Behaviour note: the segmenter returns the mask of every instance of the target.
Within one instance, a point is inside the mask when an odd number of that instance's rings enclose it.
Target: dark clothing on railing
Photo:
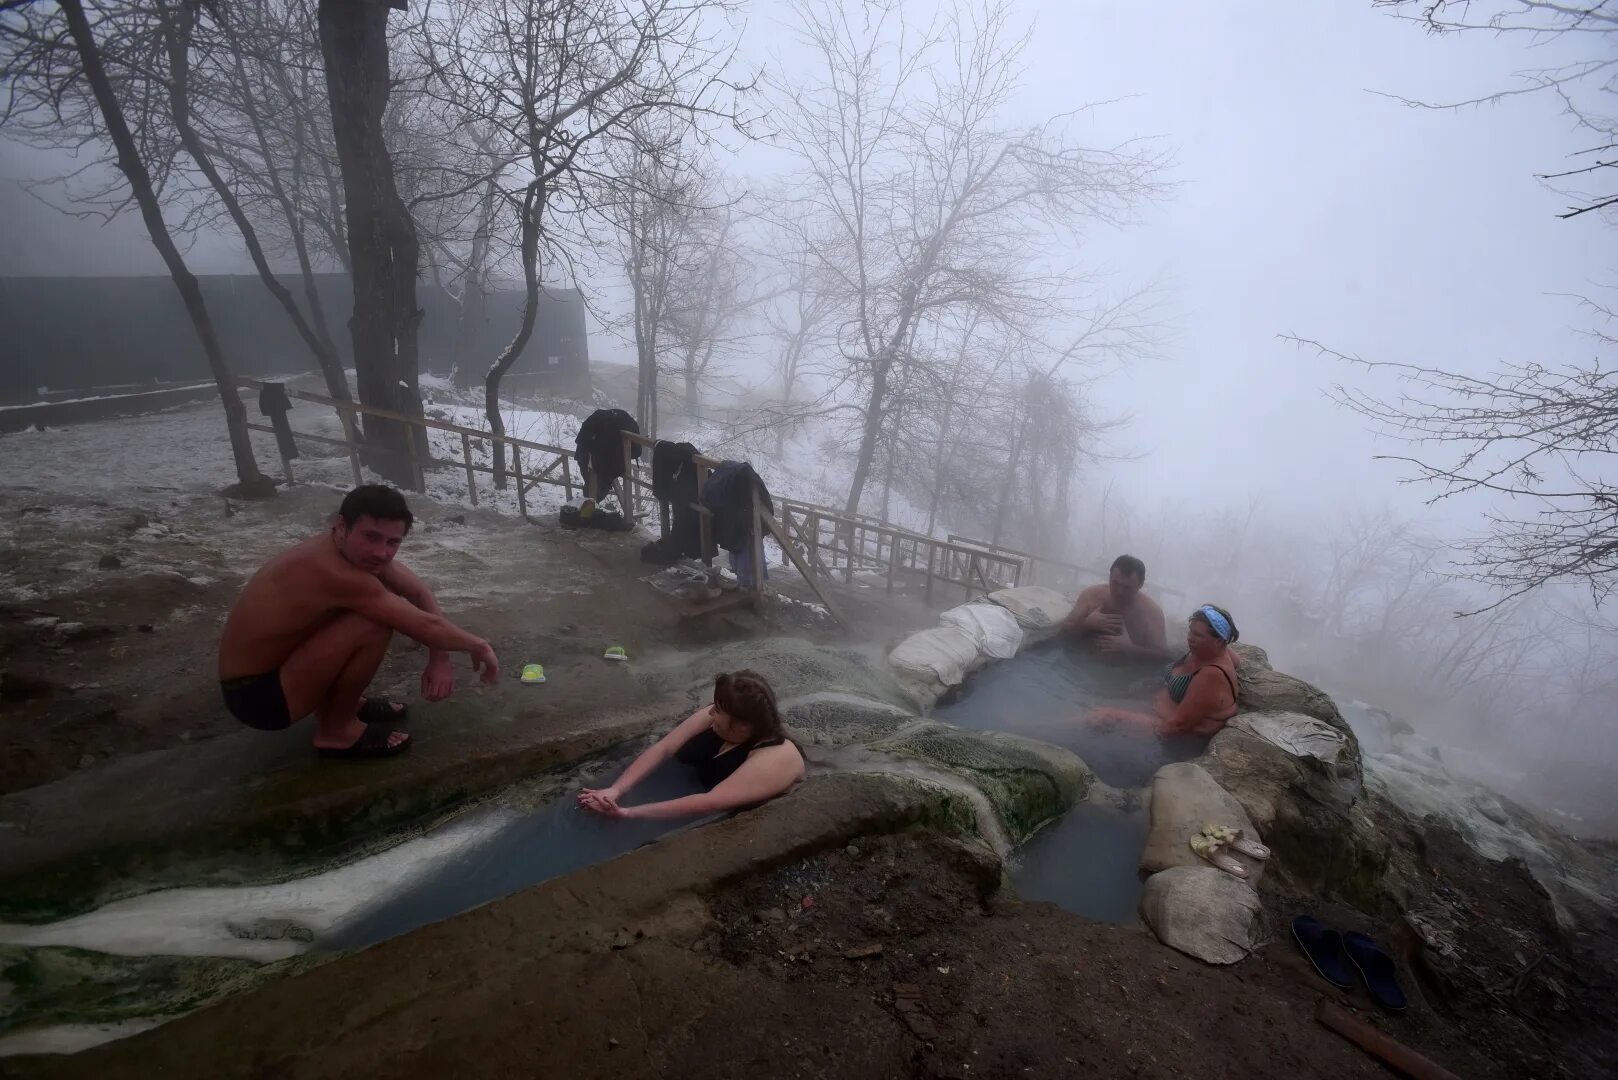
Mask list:
[[[260,414],[270,418],[277,442],[279,454],[284,459],[299,458],[299,452],[286,414],[293,408],[284,384],[277,382],[264,382],[261,387],[259,401]]]
[[[694,497],[695,483],[693,458],[698,452],[691,443],[676,443],[660,440],[654,446],[652,458],[652,490],[654,498],[663,503],[671,502],[676,496],[676,485],[683,470],[691,470],[690,485]]]
[[[747,551],[752,541],[752,493],[756,484],[763,508],[773,515],[774,509],[768,490],[748,463],[723,461],[710,475],[703,491],[703,505],[713,514],[713,537],[716,544],[731,552]]]
[[[586,485],[585,498],[600,499],[610,491],[613,482],[624,475],[626,470],[621,435],[624,431],[639,434],[638,423],[622,409],[596,410],[582,423],[576,438],[576,459],[581,469],[594,483]],[[632,448],[631,457],[637,459],[641,456],[641,447],[636,443]]]
[[[652,451],[652,489],[654,497],[662,504],[670,508],[672,520],[668,534],[642,548],[642,560],[666,565],[684,557],[702,557],[700,515],[696,509],[698,464],[692,459],[699,453],[692,444],[659,441]]]

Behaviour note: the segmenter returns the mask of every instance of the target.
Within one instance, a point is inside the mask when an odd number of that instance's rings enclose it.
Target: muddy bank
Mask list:
[[[1020,902],[1002,890],[999,862],[981,847],[922,827],[936,815],[936,794],[871,777],[816,779],[789,798],[700,834],[687,834],[287,979],[144,1034],[68,1058],[16,1058],[7,1065],[20,1078],[154,1073],[169,1076],[387,1077],[553,1075],[587,1077],[1207,1075],[1377,1077],[1382,1069],[1311,1019],[1321,988],[1304,963],[1281,950],[1221,971],[1164,950],[1142,931],[1091,923],[1044,904]],[[1399,1032],[1465,1076],[1509,1075],[1442,1027],[1423,1020]]]

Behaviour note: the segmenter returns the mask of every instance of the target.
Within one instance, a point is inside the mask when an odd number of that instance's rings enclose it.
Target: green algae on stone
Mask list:
[[[929,722],[910,727],[872,745],[871,749],[944,768],[968,781],[985,794],[1015,841],[1023,840],[1049,820],[1060,815],[1086,796],[1095,776],[1081,759],[1065,749],[1007,733],[969,731],[941,723]]]

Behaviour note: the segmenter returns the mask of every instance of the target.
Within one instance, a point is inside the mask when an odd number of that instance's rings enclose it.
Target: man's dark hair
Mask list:
[[[348,528],[352,528],[361,516],[367,516],[380,520],[403,520],[407,533],[413,524],[413,517],[402,494],[396,489],[387,485],[367,484],[354,489],[345,496],[339,510],[339,515]]]
[[[1129,576],[1136,578],[1142,585],[1146,581],[1146,570],[1144,562],[1135,556],[1125,554],[1116,558],[1109,569],[1116,571],[1122,571]]]

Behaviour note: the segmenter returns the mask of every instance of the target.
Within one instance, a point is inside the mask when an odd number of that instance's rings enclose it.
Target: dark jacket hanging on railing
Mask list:
[[[713,514],[713,536],[716,544],[733,553],[747,551],[752,539],[752,492],[756,484],[764,510],[774,514],[773,503],[766,487],[748,463],[727,461],[717,466],[708,478],[703,494],[703,505]]]
[[[269,418],[274,430],[280,456],[288,460],[300,457],[287,415],[292,406],[284,384],[277,382],[264,382],[261,387],[258,404],[260,413]]]
[[[586,486],[585,498],[598,499],[608,493],[613,482],[624,475],[626,470],[621,435],[625,430],[638,435],[640,429],[633,417],[622,409],[594,411],[581,425],[576,438],[576,459],[583,473],[593,479],[593,486]],[[631,458],[641,457],[641,447],[637,444],[632,447]]]

